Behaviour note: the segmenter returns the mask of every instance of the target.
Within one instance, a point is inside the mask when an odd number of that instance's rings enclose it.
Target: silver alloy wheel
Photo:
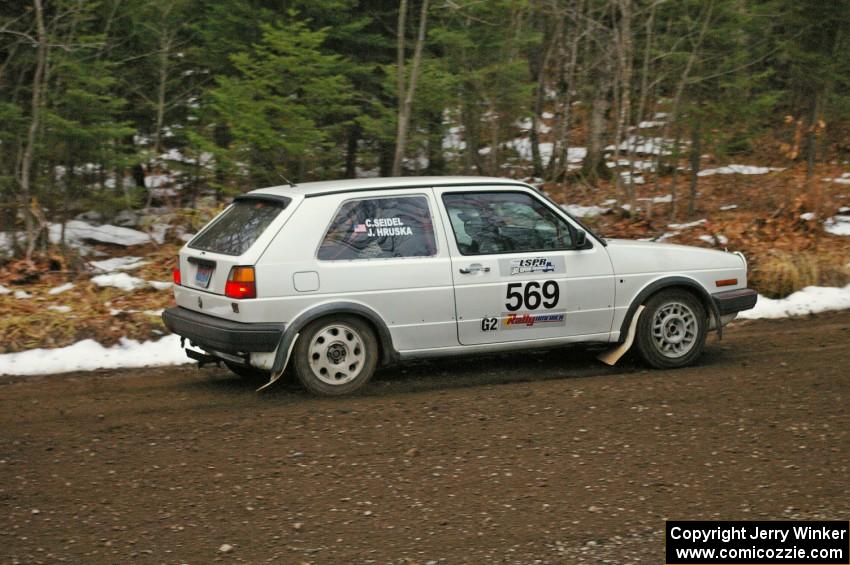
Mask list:
[[[655,313],[652,322],[652,338],[659,352],[667,358],[678,358],[687,354],[696,344],[699,330],[697,317],[694,313],[686,304],[677,301],[663,304]]]
[[[314,335],[309,350],[309,365],[314,375],[323,382],[330,385],[341,385],[351,382],[361,373],[365,363],[365,349],[362,338],[357,331],[349,326],[341,324],[331,324],[324,327]]]

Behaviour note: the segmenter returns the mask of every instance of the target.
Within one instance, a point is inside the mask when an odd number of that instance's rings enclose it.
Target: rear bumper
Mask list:
[[[255,352],[271,352],[276,349],[284,329],[284,324],[266,323],[241,323],[212,316],[180,307],[173,307],[165,310],[162,315],[166,327],[172,332],[189,340],[195,345],[207,350],[233,354]]]
[[[712,298],[717,306],[721,316],[734,313],[745,310],[752,309],[755,305],[757,301],[757,292],[752,289],[737,289],[713,294]]]

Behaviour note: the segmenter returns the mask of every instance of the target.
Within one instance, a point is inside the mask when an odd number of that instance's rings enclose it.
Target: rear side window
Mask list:
[[[318,260],[346,260],[380,258],[419,257],[432,256],[437,252],[431,215],[427,199],[421,196],[375,198],[349,201],[343,204],[333,220],[318,251]]]
[[[233,256],[242,255],[254,243],[286,206],[286,202],[280,201],[246,199],[238,200],[212,223],[189,243],[190,248]]]

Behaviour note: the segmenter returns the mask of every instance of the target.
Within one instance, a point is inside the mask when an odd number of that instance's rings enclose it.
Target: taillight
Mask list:
[[[255,272],[253,267],[238,266],[232,268],[228,276],[225,287],[225,295],[230,298],[241,299],[256,298],[256,289]]]
[[[172,270],[172,276],[173,284],[177,286],[181,286],[181,276],[179,260],[178,258],[176,266]]]

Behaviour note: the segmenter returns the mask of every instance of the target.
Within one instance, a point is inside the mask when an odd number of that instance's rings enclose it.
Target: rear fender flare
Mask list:
[[[380,315],[369,307],[355,302],[337,301],[318,305],[298,315],[286,326],[277,349],[271,373],[277,375],[283,372],[294,341],[304,327],[315,320],[330,315],[354,315],[365,319],[375,328],[378,340],[381,346],[382,354],[381,362],[387,364],[397,359],[398,355],[393,345],[391,334],[386,323]]]

